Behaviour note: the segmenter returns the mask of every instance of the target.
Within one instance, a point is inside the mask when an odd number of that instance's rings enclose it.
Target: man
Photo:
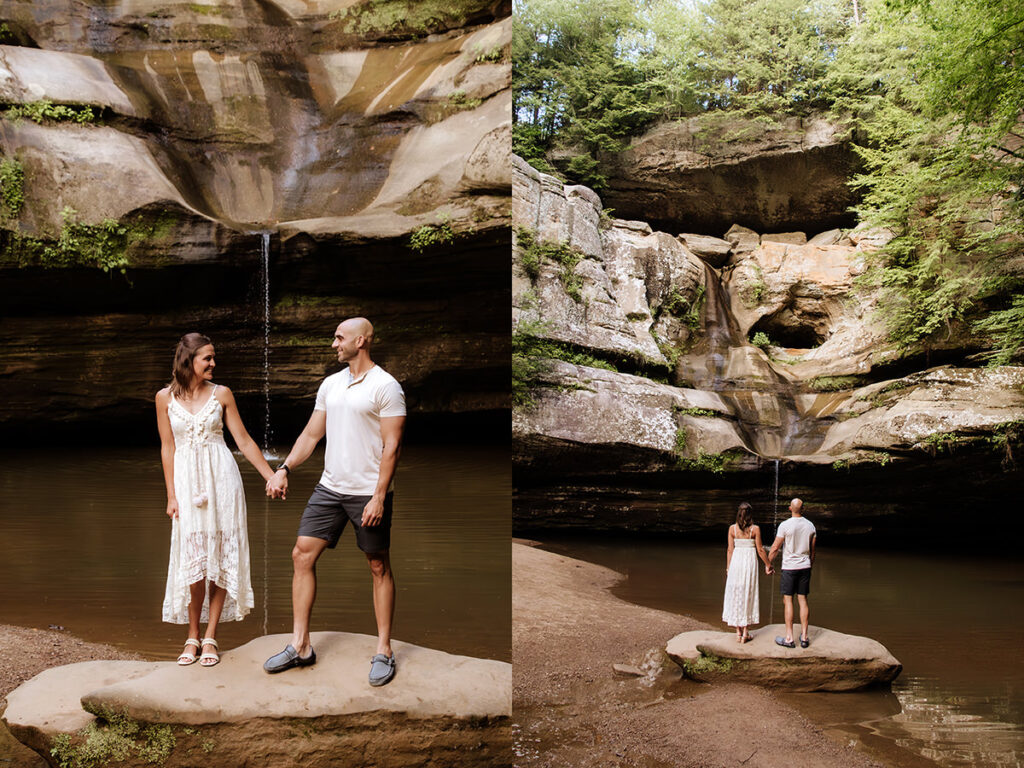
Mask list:
[[[335,547],[347,522],[352,522],[358,547],[365,553],[372,574],[374,610],[378,629],[377,651],[371,660],[370,685],[385,685],[395,675],[395,661],[390,640],[396,590],[389,560],[393,476],[399,455],[406,413],[404,394],[398,382],[370,359],[374,328],[366,318],[351,318],[338,325],[332,346],[347,368],[326,378],[320,386],[312,416],[283,463],[266,485],[268,496],[285,498],[289,472],[308,458],[321,438],[327,437],[324,471],[302,516],[293,553],[293,638],[285,650],[267,660],[263,668],[271,674],[316,663],[316,656],[310,642],[309,625],[316,589],[315,564],[325,549]]]
[[[772,573],[771,564],[781,547],[783,551],[781,578],[781,592],[783,596],[786,631],[786,638],[776,637],[776,644],[789,648],[794,648],[793,631],[793,595],[797,596],[800,608],[801,628],[800,644],[803,649],[809,647],[809,608],[807,600],[809,593],[811,570],[815,556],[816,530],[813,524],[802,516],[802,501],[794,497],[789,506],[791,517],[779,526],[775,540],[768,555],[769,564],[766,568],[766,573]]]

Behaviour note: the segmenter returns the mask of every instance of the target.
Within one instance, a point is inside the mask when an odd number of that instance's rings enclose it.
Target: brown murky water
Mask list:
[[[822,541],[811,587],[812,624],[871,637],[883,643],[905,666],[890,690],[847,694],[787,694],[783,698],[843,741],[850,741],[888,765],[910,768],[929,766],[964,768],[976,766],[1018,767],[1024,764],[1024,661],[1020,657],[1024,632],[1024,569],[1018,559],[959,556],[951,543],[949,551],[905,552],[831,549]],[[721,613],[725,574],[725,547],[681,541],[620,541],[559,538],[545,541],[546,549],[611,568],[627,576],[612,592],[633,603],[691,616],[723,628]],[[762,624],[784,620],[777,578],[760,580]]]
[[[157,660],[177,657],[187,628],[160,622],[170,534],[158,447],[146,448],[89,448],[0,451],[0,584],[0,623],[42,628],[58,624],[79,637],[135,650]],[[398,590],[394,638],[454,653],[511,661],[510,515],[510,461],[508,447],[415,445],[404,448],[396,483],[392,560]],[[243,621],[223,624],[218,634],[222,648],[229,649],[263,634],[291,632],[291,552],[300,515],[322,469],[322,451],[292,474],[288,501],[266,501],[260,476],[238,455],[246,487],[255,608]],[[336,550],[325,553],[318,566],[319,588],[313,616],[313,630],[339,630],[376,634],[368,568],[348,529]]]

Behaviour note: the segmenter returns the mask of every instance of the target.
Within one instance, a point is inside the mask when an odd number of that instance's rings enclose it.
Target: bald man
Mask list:
[[[768,555],[767,573],[771,573],[771,564],[779,550],[783,550],[780,586],[783,597],[786,632],[786,638],[776,637],[776,644],[789,648],[794,648],[793,627],[794,614],[792,597],[796,595],[800,609],[801,627],[800,646],[806,649],[809,645],[809,609],[808,600],[811,571],[815,556],[816,530],[813,524],[802,516],[802,500],[795,498],[790,503],[791,518],[779,525],[774,542]]]
[[[335,547],[347,523],[352,523],[358,548],[366,555],[372,576],[374,609],[378,631],[377,651],[370,661],[369,683],[375,686],[387,684],[395,674],[395,660],[391,645],[391,628],[394,610],[395,586],[389,558],[393,479],[400,451],[406,413],[403,389],[395,379],[372,361],[373,327],[366,318],[350,318],[337,327],[332,345],[345,369],[326,378],[319,388],[312,416],[283,463],[267,483],[267,494],[274,498],[286,498],[289,472],[307,459],[323,436],[327,437],[324,470],[301,519],[293,555],[293,638],[285,650],[268,659],[263,668],[271,674],[316,663],[316,655],[310,643],[309,624],[316,591],[315,564],[325,549]]]

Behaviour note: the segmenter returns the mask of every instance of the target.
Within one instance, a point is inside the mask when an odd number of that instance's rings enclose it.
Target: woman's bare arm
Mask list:
[[[175,444],[167,410],[170,400],[169,389],[165,388],[159,391],[155,397],[155,401],[158,429],[161,441],[161,458],[167,494],[167,515],[175,519],[178,515],[178,506],[174,486],[174,466]]]
[[[273,471],[264,457],[260,448],[247,432],[240,416],[234,396],[228,387],[220,385],[214,393],[224,410],[224,420],[238,448],[247,459],[267,482],[272,476]]]

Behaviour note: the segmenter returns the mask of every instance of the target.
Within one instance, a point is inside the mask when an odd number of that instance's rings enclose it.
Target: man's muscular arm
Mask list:
[[[291,471],[303,463],[312,453],[318,443],[324,436],[326,432],[326,411],[314,410],[313,414],[292,448],[284,462]],[[286,498],[288,483],[288,474],[282,469],[278,469],[267,483],[266,488],[267,495],[273,498]]]
[[[384,417],[380,420],[383,449],[377,485],[372,497],[364,508],[360,525],[371,527],[380,523],[383,516],[383,502],[394,475],[400,453],[406,416],[394,416]]]

